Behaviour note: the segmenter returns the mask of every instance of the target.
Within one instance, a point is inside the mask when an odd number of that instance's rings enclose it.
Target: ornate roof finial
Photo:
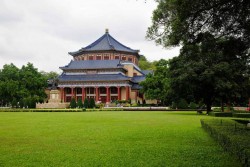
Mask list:
[[[107,27],[105,30],[106,33],[109,33],[109,29]]]

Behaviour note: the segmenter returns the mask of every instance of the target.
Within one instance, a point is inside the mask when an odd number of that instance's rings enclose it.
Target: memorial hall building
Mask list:
[[[96,103],[100,102],[108,104],[118,100],[131,100],[131,103],[139,102],[142,103],[144,96],[139,91],[142,87],[138,84],[145,79],[146,75],[153,71],[141,70],[138,66],[138,62],[140,58],[139,50],[132,49],[122,44],[110,35],[107,28],[105,34],[91,44],[76,51],[68,53],[72,56],[72,60],[66,65],[59,68],[64,72],[59,76],[57,88],[58,90],[58,95],[49,98],[59,98],[61,103],[65,103],[70,102],[72,98],[84,100],[86,98],[93,98]]]

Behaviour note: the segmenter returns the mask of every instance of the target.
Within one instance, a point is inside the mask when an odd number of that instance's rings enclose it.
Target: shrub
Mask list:
[[[79,112],[84,111],[84,109],[0,109],[0,112]]]
[[[242,118],[250,118],[250,113],[233,113],[233,117]]]
[[[198,105],[196,103],[192,102],[190,102],[189,107],[191,109],[197,109]]]
[[[177,109],[177,105],[176,102],[172,102],[171,108],[173,109]]]
[[[102,109],[105,105],[103,104],[105,103],[98,103],[100,104],[96,104],[96,108]]]
[[[75,98],[72,98],[70,104],[70,108],[76,108],[77,104],[76,103]]]
[[[179,108],[177,109],[187,109],[188,108],[188,104],[186,100],[185,99],[181,99],[178,103],[177,107]]]
[[[94,108],[95,106],[95,102],[93,98],[90,98],[89,104],[89,108]]]
[[[217,117],[232,117],[233,116],[232,112],[209,112],[209,115]]]
[[[80,97],[77,102],[77,107],[79,108],[83,108],[83,106],[82,99]]]
[[[249,137],[250,139],[250,134],[247,129],[246,131],[246,126],[242,124],[240,124],[232,120],[228,120],[222,119],[224,120],[212,119],[214,120],[209,119],[211,120],[201,120],[202,127],[216,140],[218,141],[225,150],[238,157],[243,166],[249,166],[250,164],[250,144]]]
[[[24,103],[23,99],[20,99],[19,103],[19,107],[22,108],[24,107]]]
[[[12,108],[16,108],[17,106],[17,102],[16,98],[13,98],[12,102],[11,103]]]
[[[89,102],[87,98],[85,98],[83,106],[85,107],[83,108],[88,108],[89,106]]]

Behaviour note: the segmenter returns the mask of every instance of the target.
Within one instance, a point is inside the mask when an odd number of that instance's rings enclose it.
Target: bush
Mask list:
[[[85,111],[85,109],[0,109],[0,112],[78,112]]]
[[[249,137],[250,139],[250,134],[248,130],[246,130],[246,126],[242,124],[240,124],[232,120],[228,120],[222,119],[224,120],[212,119],[208,120],[201,120],[202,127],[216,140],[218,141],[225,150],[238,157],[243,166],[250,166],[250,142]]]
[[[177,104],[174,102],[172,102],[171,108],[173,109],[177,109]]]
[[[80,97],[77,102],[77,107],[79,108],[83,108],[83,106],[82,99]]]
[[[250,118],[250,113],[233,113],[233,117],[242,118]]]
[[[89,104],[89,108],[95,108],[95,102],[93,98],[90,98]]]
[[[96,104],[96,108],[102,109],[105,105],[104,103],[98,103],[100,104]]]
[[[181,99],[178,103],[177,107],[179,108],[177,109],[187,109],[188,108],[188,104],[186,100],[185,99]]]
[[[16,108],[17,106],[17,102],[16,98],[13,98],[12,103],[11,104],[12,108]]]
[[[70,108],[76,108],[77,104],[76,103],[75,98],[72,98],[70,104]]]
[[[192,102],[190,102],[189,107],[191,109],[197,109],[198,105],[196,103]]]
[[[232,117],[233,115],[233,113],[231,112],[209,112],[209,115],[217,117]]]
[[[88,108],[89,106],[89,102],[87,98],[85,98],[83,106],[85,107],[83,108]]]

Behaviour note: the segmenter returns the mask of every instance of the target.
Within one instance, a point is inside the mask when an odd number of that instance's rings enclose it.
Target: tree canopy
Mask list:
[[[248,95],[249,85],[248,64],[248,55],[245,54],[244,47],[238,39],[232,38],[229,40],[216,40],[213,35],[208,34],[204,34],[203,38],[199,44],[188,44],[184,45],[181,51],[180,56],[172,59],[169,64],[170,87],[172,94],[171,96],[174,101],[180,98],[184,98],[190,101],[197,101],[195,102],[203,101],[206,105],[209,112],[212,104],[216,100],[227,103],[228,101],[237,103],[246,100]]]
[[[153,40],[157,43],[165,47],[183,45],[180,55],[169,61],[169,97],[174,101],[184,98],[189,101],[198,101],[202,100],[207,106],[207,111],[211,111],[211,104],[218,99],[221,103],[226,102],[244,101],[249,95],[249,61],[250,31],[250,1],[246,0],[196,0],[192,1],[186,0],[155,0],[158,4],[157,9],[153,11],[152,23],[147,32],[147,38]]]
[[[142,88],[141,92],[144,93],[147,99],[155,99],[160,100],[162,104],[164,104],[166,103],[169,87],[169,83],[168,70],[169,66],[168,65],[168,61],[162,59],[157,62],[156,63],[156,69],[154,72],[154,74],[148,74],[146,78],[147,79],[143,81],[139,84],[143,87]]]
[[[178,45],[182,42],[196,42],[200,37],[204,33],[208,33],[212,34],[215,38],[228,37],[233,37],[242,41],[244,41],[244,44],[248,45],[250,41],[250,1],[248,0],[179,0],[156,0],[158,3],[157,9],[153,11],[152,24],[148,29],[147,34],[147,38],[155,40],[159,44],[165,46],[169,46]]]
[[[44,91],[47,86],[47,82],[46,77],[45,77],[30,63],[28,63],[28,64],[21,67],[20,69],[13,64],[9,64],[4,65],[2,70],[0,70],[0,104],[1,106],[5,105],[9,106],[11,104],[17,105],[18,104],[22,107],[30,107],[34,108],[36,102],[42,102],[43,100],[46,96],[45,91]]]
[[[146,57],[142,55],[141,57],[140,55],[139,64],[140,69],[145,70],[155,70],[155,67],[156,61],[151,62],[147,60],[147,58]]]

